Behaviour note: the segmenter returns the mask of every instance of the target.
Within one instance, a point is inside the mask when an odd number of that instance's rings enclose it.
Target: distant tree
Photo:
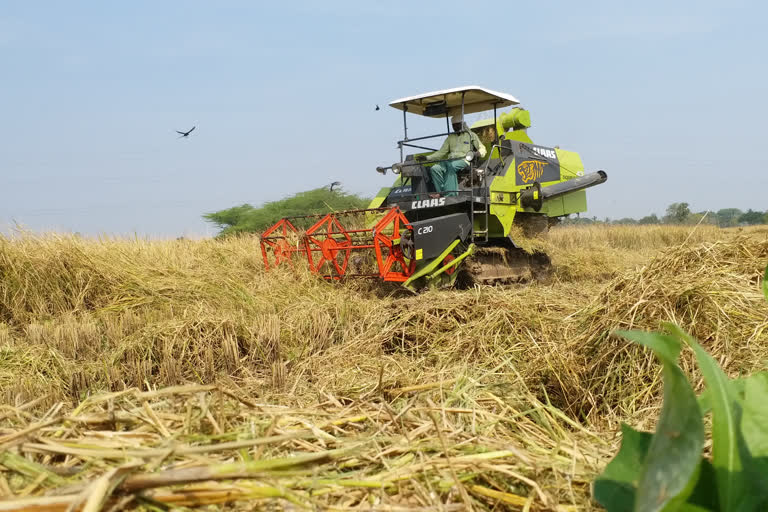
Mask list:
[[[586,225],[593,224],[596,222],[591,218],[587,217],[569,216],[562,220],[562,225]]]
[[[622,218],[612,222],[615,224],[619,224],[632,225],[639,223],[636,219],[627,217],[626,218]]]
[[[743,213],[740,209],[736,208],[724,208],[726,209],[721,209],[716,212],[716,216],[719,227],[729,227],[734,226],[738,223],[738,219]]]
[[[688,203],[682,202],[684,203],[673,203],[667,207],[666,214],[663,219],[665,223],[681,224],[686,222],[691,213]]]
[[[641,218],[638,222],[639,224],[644,225],[654,224],[658,224],[661,222],[655,213]]]
[[[706,224],[717,225],[716,213],[711,211],[703,211],[701,212],[691,213],[686,220],[686,223],[691,224]]]
[[[352,194],[348,194],[338,189],[330,190],[325,187],[298,193],[285,199],[266,203],[260,207],[254,207],[249,204],[245,204],[216,212],[208,213],[203,215],[204,219],[215,224],[220,230],[219,236],[248,232],[262,232],[284,217],[324,213],[335,211],[366,208],[371,200]]]
[[[738,223],[744,223],[749,225],[762,224],[765,220],[765,212],[755,211],[749,209],[746,213],[742,214],[738,219]]]
[[[203,216],[206,220],[216,224],[219,229],[224,230],[231,229],[236,226],[244,226],[254,214],[255,208],[249,204],[244,204],[216,212],[205,214]]]

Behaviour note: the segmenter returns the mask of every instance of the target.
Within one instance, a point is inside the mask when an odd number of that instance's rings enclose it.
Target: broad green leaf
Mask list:
[[[698,483],[700,477],[701,465],[703,460],[700,456],[700,460],[688,481],[688,482],[681,492],[679,492],[677,496],[669,500],[661,510],[661,512],[679,512],[682,508],[684,509],[689,502],[692,494]]]
[[[741,426],[745,440],[753,457],[768,457],[768,372],[762,372],[754,375],[745,380],[745,385],[743,411]]]
[[[711,401],[711,394],[709,389],[706,387],[698,397],[699,406],[704,417],[709,413],[710,413],[712,408]],[[732,391],[740,402],[744,395],[745,383],[748,378],[737,378],[729,380]]]
[[[664,388],[664,400],[658,424],[643,465],[636,496],[635,512],[653,512],[678,509],[694,488],[704,443],[704,427],[697,399],[690,384],[677,363],[681,345],[677,339],[666,335],[636,331],[622,331],[618,334],[652,349],[663,366]]]
[[[652,349],[657,356],[662,359],[661,363],[668,363],[676,366],[681,349],[681,343],[675,338],[667,335],[656,333],[641,331],[627,331],[619,330],[614,333],[632,341]]]
[[[742,466],[739,444],[741,408],[734,388],[715,360],[703,349],[695,339],[675,324],[664,323],[665,329],[690,345],[694,352],[707,385],[708,397],[712,410],[712,443],[713,463],[717,476],[717,484],[719,500],[723,511],[733,511],[737,509],[737,505],[748,492],[748,486],[741,474]]]
[[[640,476],[641,468],[652,439],[652,434],[634,430],[629,425],[622,424],[622,437],[621,448],[614,458],[606,467],[603,472],[594,482],[594,498],[609,512],[633,512],[635,497]]]
[[[686,501],[687,506],[700,507],[692,510],[705,510],[716,511],[720,509],[719,505],[717,492],[716,473],[711,463],[707,459],[702,459],[697,481],[693,491]],[[684,507],[679,510],[682,512],[689,509]]]
[[[744,476],[752,483],[753,493],[763,500],[768,499],[768,372],[762,372],[746,379],[741,426],[744,444],[742,455],[745,469]]]
[[[706,416],[710,412],[712,407],[711,402],[711,394],[708,389],[704,389],[697,399],[699,404],[700,409],[702,416]]]

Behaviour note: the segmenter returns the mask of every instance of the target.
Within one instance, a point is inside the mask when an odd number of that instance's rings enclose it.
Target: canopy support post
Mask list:
[[[406,117],[408,108],[408,104],[403,104],[403,112],[404,134],[404,138],[403,142],[408,141],[407,128],[407,121]],[[403,145],[402,143],[399,144],[400,154],[400,162],[402,163],[404,162]]]

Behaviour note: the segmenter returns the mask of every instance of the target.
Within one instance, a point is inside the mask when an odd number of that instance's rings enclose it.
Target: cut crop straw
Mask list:
[[[95,240],[57,235],[0,238],[0,511],[151,510],[212,505],[237,509],[388,510],[590,510],[590,483],[617,449],[620,422],[648,430],[661,396],[660,369],[649,353],[612,335],[616,329],[658,329],[662,322],[673,321],[696,336],[732,377],[764,368],[768,357],[768,307],[760,290],[768,256],[768,229],[724,230],[703,226],[621,226],[559,227],[529,246],[549,252],[556,267],[550,281],[510,287],[405,294],[369,281],[332,283],[318,279],[300,265],[265,272],[254,237],[198,241]],[[682,367],[701,385],[689,352],[683,354]]]

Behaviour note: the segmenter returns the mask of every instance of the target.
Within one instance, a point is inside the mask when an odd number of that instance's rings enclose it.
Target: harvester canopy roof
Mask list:
[[[495,107],[500,108],[518,104],[518,100],[511,95],[494,91],[478,86],[465,86],[422,94],[415,96],[403,98],[392,101],[389,105],[400,110],[407,110],[407,112],[434,118],[461,113],[462,95],[464,99],[464,114],[488,111]]]

